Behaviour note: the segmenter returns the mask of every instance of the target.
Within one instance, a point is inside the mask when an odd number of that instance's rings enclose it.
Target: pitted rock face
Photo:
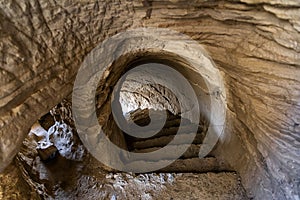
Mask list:
[[[139,1],[71,1],[73,2],[40,0],[35,2],[26,2],[4,1],[0,3],[0,59],[0,170],[4,169],[11,161],[18,151],[31,126],[54,106],[71,93],[77,71],[87,53],[103,40],[115,34],[130,28],[143,27],[166,27],[187,34],[203,45],[222,72],[225,81],[227,101],[227,128],[214,155],[226,159],[241,174],[242,182],[250,196],[260,199],[291,199],[299,197],[300,157],[299,139],[300,125],[300,22],[299,1],[264,0],[216,1],[200,1],[192,0],[188,2],[182,0],[174,1],[147,1],[143,3]],[[198,84],[197,75],[191,73],[189,79]],[[103,96],[110,93],[105,91]],[[111,70],[108,75],[113,74]]]
[[[121,88],[120,101],[124,115],[139,108],[143,109],[148,108],[159,110],[170,110],[173,114],[177,114],[180,112],[180,108],[179,103],[175,95],[167,88],[158,84],[152,85],[140,83],[134,80],[129,80],[131,81],[126,82],[124,86]]]

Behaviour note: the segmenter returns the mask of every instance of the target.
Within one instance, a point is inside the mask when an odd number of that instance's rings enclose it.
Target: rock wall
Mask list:
[[[39,117],[46,113],[72,91],[72,85],[81,62],[86,54],[105,38],[131,26],[132,22],[130,19],[134,15],[133,6],[131,2],[80,1],[75,2],[55,1],[22,1],[17,3],[13,1],[2,1],[0,18],[1,36],[1,97],[0,113],[1,117],[0,122],[1,127],[0,138],[0,168],[3,169],[12,159],[25,137],[25,133],[28,133],[31,126]]]
[[[143,109],[148,108],[159,110],[170,110],[174,114],[180,113],[180,106],[178,100],[174,94],[167,88],[159,84],[145,84],[145,79],[141,79],[137,76],[133,76],[126,79],[122,86],[120,93],[120,102],[122,106],[123,113],[126,114],[139,108]]]
[[[203,45],[223,73],[226,85],[228,102],[227,123],[225,135],[221,138],[219,147],[216,151],[216,155],[227,159],[242,176],[242,181],[250,196],[260,199],[299,199],[300,171],[300,65],[300,1],[262,0],[214,1],[191,0],[187,2],[182,0],[158,1],[125,1],[47,1],[43,0],[27,1],[1,1],[0,6],[0,61],[0,170],[4,169],[13,158],[33,123],[71,92],[76,73],[85,55],[104,39],[129,28],[140,27],[165,27],[185,33]]]
[[[39,195],[34,191],[32,189],[29,184],[25,181],[23,176],[22,175],[22,171],[20,170],[18,165],[19,165],[18,161],[14,160],[0,175],[0,179],[1,183],[0,188],[0,198],[3,199],[34,199],[38,200],[41,199]]]

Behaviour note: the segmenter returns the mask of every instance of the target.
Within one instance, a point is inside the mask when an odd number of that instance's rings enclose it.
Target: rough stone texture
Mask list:
[[[5,170],[1,175],[0,173],[0,183],[1,181],[0,188],[0,199],[10,199],[14,200],[25,199],[36,199],[36,200],[40,199],[40,198],[37,192],[31,189],[30,185],[25,181],[21,171],[15,161],[13,161]]]
[[[99,164],[96,160],[90,161],[86,160],[85,164],[81,163],[72,163],[72,165],[67,165],[66,160],[62,160],[57,164],[57,168],[61,167],[68,172],[62,175],[60,170],[55,171],[51,174],[51,166],[44,166],[43,163],[34,163],[40,168],[31,168],[30,172],[34,174],[38,177],[33,180],[34,175],[26,179],[31,181],[31,185],[35,188],[39,188],[39,192],[44,199],[89,199],[94,200],[103,199],[139,199],[143,200],[158,199],[203,199],[207,200],[214,199],[234,199],[238,200],[243,199],[247,199],[246,193],[241,184],[240,177],[236,174],[232,172],[210,173],[197,174],[189,173],[182,174],[166,173],[135,174],[125,173],[108,173],[102,170]],[[25,160],[22,165],[27,165],[31,161]],[[42,180],[37,176],[43,176]]]
[[[11,166],[5,174],[0,176],[0,178],[4,184],[0,186],[0,195],[5,199],[9,199],[13,198],[20,199],[56,199],[138,199],[146,200],[155,199],[210,199],[214,198],[223,199],[247,199],[245,191],[241,184],[239,176],[234,172],[223,172],[229,169],[214,158],[198,159],[195,151],[196,156],[193,159],[181,160],[176,161],[173,166],[169,166],[161,170],[169,173],[152,173],[144,174],[122,173],[110,173],[104,169],[103,164],[95,159],[88,153],[83,155],[82,159],[78,160],[73,160],[74,156],[66,157],[58,156],[50,161],[44,163],[36,150],[37,142],[40,138],[30,133],[23,142],[21,149],[17,156],[16,162],[19,167]],[[11,175],[18,175],[18,180],[24,181],[16,184],[12,184],[14,177]],[[66,143],[73,142],[77,142],[74,138],[70,140],[66,137]],[[56,118],[65,118],[60,114],[66,114],[63,112],[55,116]],[[81,150],[77,146],[72,154],[75,155],[77,150]],[[68,131],[64,130],[61,135],[66,135]],[[190,172],[183,174],[169,172],[178,172]],[[191,172],[202,172],[202,174],[192,174]],[[55,110],[64,110],[57,106]],[[27,193],[24,196],[24,191],[32,191]],[[65,146],[62,150],[69,149]],[[210,171],[217,172],[219,173],[210,173]],[[192,156],[193,152],[188,152]]]
[[[0,123],[1,128],[0,135],[0,168],[3,169],[12,159],[24,138],[25,134],[36,120],[57,104],[72,91],[72,84],[75,78],[76,73],[85,55],[102,40],[118,31],[126,29],[132,24],[133,10],[132,2],[128,1],[113,1],[109,2],[103,1],[66,1],[23,1],[19,2],[11,1],[1,1],[0,5],[1,9],[0,20],[1,33],[0,34],[1,40],[0,45],[1,51],[1,67],[0,72],[1,76],[0,111],[1,118]]]
[[[296,0],[270,0],[210,1],[192,0],[187,2],[182,0],[162,1],[92,1],[11,1],[7,0],[0,3],[0,60],[0,169],[5,168],[17,152],[26,134],[33,123],[71,92],[76,73],[85,55],[105,38],[130,27],[152,26],[157,27],[167,27],[189,35],[203,45],[222,71],[226,83],[228,107],[227,126],[224,136],[220,142],[220,150],[215,154],[228,160],[242,176],[242,181],[249,195],[261,199],[299,199],[300,167],[300,103],[300,65],[300,29],[299,25],[300,11],[300,2]]]
[[[174,114],[180,113],[180,106],[178,100],[174,94],[167,88],[158,84],[153,85],[149,84],[144,84],[146,81],[139,76],[126,77],[127,78],[123,84],[120,93],[120,102],[122,106],[123,113],[126,114],[139,108],[141,109],[150,108],[161,110],[170,110]]]

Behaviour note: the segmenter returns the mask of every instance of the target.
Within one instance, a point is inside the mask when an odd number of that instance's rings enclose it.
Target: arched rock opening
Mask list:
[[[224,128],[226,108],[226,95],[220,74],[202,47],[196,42],[183,35],[180,35],[176,32],[166,29],[149,29],[138,29],[132,30],[119,34],[104,42],[93,50],[86,58],[79,71],[75,83],[73,93],[73,109],[77,127],[83,136],[83,141],[95,157],[103,162],[112,164],[114,168],[121,170],[118,165],[120,154],[126,154],[123,149],[125,145],[122,138],[122,134],[115,129],[116,125],[112,123],[112,115],[110,101],[116,101],[109,97],[117,81],[125,71],[135,63],[140,62],[148,62],[152,60],[172,63],[172,67],[176,69],[189,80],[188,86],[184,86],[184,80],[177,80],[181,83],[175,84],[176,80],[169,79],[175,83],[169,85],[170,89],[175,93],[185,96],[186,100],[179,99],[181,116],[189,116],[196,119],[191,121],[192,123],[199,122],[200,115],[199,108],[205,117],[209,120],[208,135],[205,139],[200,149],[199,155],[206,156],[212,149],[217,142],[222,133]],[[163,65],[157,68],[155,74],[159,77],[153,81],[162,85],[167,83],[162,76],[169,76],[160,70]],[[98,143],[99,139],[104,137],[102,129],[107,137],[120,147],[118,147],[105,141],[100,145]],[[117,96],[117,112],[121,113],[122,109]],[[188,87],[192,88],[190,94],[184,94]],[[100,152],[108,152],[108,158],[100,154]],[[144,72],[144,77],[148,77],[147,72]],[[95,116],[94,111],[99,117],[97,120]],[[108,54],[105,52],[116,52],[113,54]],[[93,94],[97,96],[95,101]],[[93,107],[95,102],[96,108]]]
[[[90,1],[64,2],[46,2],[41,0],[37,2],[4,2],[1,6],[0,22],[1,30],[1,67],[0,144],[0,169],[3,170],[13,158],[33,123],[47,112],[71,92],[76,73],[84,57],[102,40],[131,27],[167,27],[187,34],[204,46],[222,71],[227,91],[227,115],[228,123],[220,155],[227,159],[241,175],[242,181],[250,196],[260,199],[288,199],[299,198],[299,123],[299,31],[299,2],[290,0],[284,1],[277,0],[267,1],[263,0],[217,1],[162,1],[137,2],[133,1],[107,2]]]

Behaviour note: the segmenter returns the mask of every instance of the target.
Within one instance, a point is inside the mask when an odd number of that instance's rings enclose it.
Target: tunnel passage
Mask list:
[[[102,94],[106,94],[106,99],[103,104],[96,104],[97,118],[107,132],[110,141],[127,151],[137,153],[147,153],[156,151],[169,144],[170,148],[159,156],[151,155],[146,159],[142,156],[137,156],[127,164],[126,156],[121,163],[129,165],[131,170],[136,171],[141,167],[140,162],[149,165],[164,163],[170,159],[171,163],[155,171],[159,176],[180,177],[182,172],[185,181],[197,181],[197,186],[188,186],[197,191],[199,184],[205,184],[202,179],[207,176],[205,183],[210,182],[210,186],[206,186],[202,195],[217,195],[212,187],[216,187],[221,196],[228,195],[229,198],[247,198],[239,180],[239,176],[227,162],[209,154],[203,158],[199,158],[199,152],[210,125],[209,119],[199,109],[199,118],[197,122],[192,123],[184,112],[190,113],[186,108],[196,109],[192,107],[188,107],[189,103],[184,104],[180,103],[181,99],[171,90],[178,87],[169,88],[160,80],[166,81],[164,73],[161,80],[154,79],[147,69],[154,65],[159,68],[169,67],[180,70],[185,76],[192,72],[175,62],[172,55],[161,57],[157,54],[135,56],[133,60],[124,65],[124,70],[129,72],[121,82],[115,72],[116,64],[112,65],[111,71],[103,85],[99,82],[95,98],[97,103],[104,99]],[[65,195],[88,193],[89,189],[82,188],[84,184],[88,184],[84,177],[99,174],[105,175],[114,170],[95,161],[91,161],[92,157],[89,152],[78,139],[77,131],[74,125],[70,100],[65,100],[40,119],[32,128],[31,132],[24,142],[21,150],[17,156],[17,162],[29,186],[38,191],[42,198],[66,198]],[[134,137],[119,129],[118,119],[113,114],[111,101],[117,101],[120,114],[124,117],[127,126],[131,127],[134,124],[144,128],[152,122],[154,128],[159,128],[159,132],[151,137],[144,138]],[[57,155],[52,158],[52,148],[47,148],[40,150],[39,144],[46,140],[38,134],[34,136],[39,128],[50,134],[51,147],[58,150]],[[184,146],[188,149],[177,157],[177,150]],[[105,178],[102,177],[96,180],[92,180],[90,184],[102,183]],[[194,130],[195,136],[191,142],[186,142],[188,137]],[[190,102],[194,106],[199,103],[199,107],[204,107],[203,101]],[[92,186],[98,190],[92,192],[98,194],[99,191],[110,191],[106,188],[102,189]],[[155,178],[151,170],[143,175]],[[176,143],[170,144],[176,135],[179,139]],[[155,188],[160,187],[163,182],[154,183]],[[197,80],[201,79],[201,74],[192,76]],[[114,161],[115,155],[111,153],[108,158]],[[177,189],[172,186],[168,189],[172,193]],[[144,192],[133,186],[134,192]],[[180,82],[180,86],[184,85],[175,76],[175,82]],[[198,93],[197,98],[201,98],[203,93]],[[227,191],[227,185],[232,189]],[[182,133],[178,134],[181,126]],[[205,84],[201,88],[207,89]],[[156,68],[155,72],[161,73]],[[146,134],[144,131],[139,134]],[[198,194],[197,198],[202,196]],[[162,122],[162,126],[158,125]],[[71,130],[71,138],[69,130]]]
[[[177,90],[187,96],[192,94],[183,92],[189,89],[184,87],[184,80],[170,74],[163,70],[170,70],[170,65],[174,68],[180,68],[180,65],[171,62],[165,59],[155,60],[155,56],[146,56],[136,60],[129,65],[129,71],[121,76],[122,81],[119,80],[112,93],[112,101],[111,105],[113,117],[109,116],[110,121],[107,123],[116,123],[116,125],[107,125],[107,127],[118,127],[122,130],[123,136],[119,137],[117,143],[118,143],[121,137],[126,146],[126,150],[137,154],[123,155],[122,164],[129,166],[129,170],[135,171],[140,169],[143,165],[163,165],[156,171],[173,172],[197,172],[220,171],[232,170],[211,156],[207,158],[199,158],[199,153],[210,124],[206,116],[202,114],[198,107],[201,101],[201,107],[208,106],[203,104],[204,100],[200,101],[190,98],[182,99],[171,91]],[[169,90],[170,84],[165,76],[169,76],[176,81],[171,83],[172,87]],[[193,119],[191,110],[196,111],[197,119]],[[158,154],[154,152],[162,148],[166,148]],[[180,148],[186,148],[183,152]],[[169,161],[168,165],[163,163]],[[132,157],[129,160],[127,156]],[[201,98],[199,94],[197,98]],[[134,131],[134,135],[130,134]],[[151,69],[154,70],[152,74]]]
[[[135,199],[139,197],[143,199],[157,199],[164,198],[171,199],[172,197],[183,198],[187,196],[196,198],[207,199],[218,197],[222,199],[247,199],[244,188],[242,187],[238,173],[231,171],[229,167],[212,156],[199,160],[197,145],[201,145],[206,130],[207,124],[199,125],[198,132],[193,143],[185,154],[171,165],[152,173],[151,172],[139,174],[117,172],[109,169],[90,155],[78,138],[72,119],[71,104],[70,100],[66,99],[37,121],[23,143],[22,147],[10,169],[14,166],[13,176],[18,176],[18,190],[12,186],[5,191],[6,197],[14,196],[13,192],[19,191],[22,198],[35,199],[110,199],[116,197],[122,199]],[[153,121],[160,120],[163,113],[167,112],[166,122],[161,132],[151,138],[128,138],[125,134],[125,141],[129,151],[152,151],[169,142],[177,131],[180,121],[184,121],[185,128],[188,128],[189,121],[182,118],[178,115],[164,109],[154,110],[154,103],[150,108],[136,109],[126,114],[129,125],[133,122],[142,126],[147,125],[150,120],[148,112],[152,112]],[[49,155],[46,148],[42,154],[39,145],[46,138],[41,133],[46,132],[51,133],[53,128],[57,131],[51,135],[50,140],[53,146],[59,150],[56,157],[49,159],[44,159],[44,155]],[[72,133],[70,138],[68,129],[56,129],[64,126],[69,127]],[[0,175],[0,179],[14,181],[4,175]],[[173,151],[169,153],[165,159],[172,157]],[[155,157],[148,160],[152,162],[160,158]],[[56,142],[57,136],[61,137],[60,142]],[[182,143],[185,135],[182,135]],[[194,194],[189,193],[192,189]],[[23,193],[26,188],[27,193]]]
[[[164,80],[168,77],[172,77],[174,75],[163,74],[167,71],[162,71],[164,64],[156,68],[153,73],[159,78],[153,78],[155,84],[163,85],[167,84],[174,94],[176,93],[181,95],[176,96],[180,105],[180,113],[182,118],[196,119],[191,121],[195,124],[199,122],[200,114],[209,121],[208,132],[200,148],[199,156],[204,157],[211,151],[222,135],[225,120],[226,104],[226,96],[219,71],[214,65],[205,51],[198,43],[185,36],[180,35],[176,32],[168,32],[168,38],[163,32],[167,30],[147,29],[136,29],[117,35],[110,40],[105,41],[92,51],[86,58],[78,72],[73,91],[73,109],[76,125],[85,145],[96,158],[107,165],[119,170],[124,170],[119,164],[124,156],[130,159],[132,154],[125,151],[126,147],[125,140],[121,132],[113,121],[115,112],[123,116],[122,106],[118,103],[113,106],[108,102],[118,102],[112,93],[119,79],[128,71],[138,68],[137,65],[142,64],[146,65],[140,69],[150,69],[151,66],[144,67],[150,62],[165,64],[172,67],[172,71],[181,75],[172,79],[169,78],[169,82]],[[150,71],[145,71],[144,78],[142,73],[135,75],[147,81],[146,77],[151,75]],[[113,55],[105,54],[108,47],[111,51],[109,52],[115,52]],[[179,80],[179,77],[184,77],[188,83],[184,85],[184,81]],[[152,171],[156,168],[154,164],[151,168],[144,169]],[[187,149],[179,147],[181,154]],[[163,148],[155,152],[156,154],[167,149]],[[125,122],[121,116],[119,125]],[[187,91],[193,91],[188,94],[183,93]],[[106,140],[107,136],[113,144]],[[91,113],[97,113],[98,118]],[[114,113],[112,108],[117,108]],[[130,46],[124,46],[130,42]],[[154,39],[158,42],[153,43]],[[120,43],[115,41],[123,41]]]
[[[110,89],[110,93],[108,93],[108,101],[106,101],[104,105],[99,105],[99,102],[95,102],[98,108],[97,113],[100,124],[103,123],[103,127],[104,133],[109,136],[110,140],[115,144],[126,150],[132,148],[132,144],[128,144],[132,139],[127,139],[131,137],[124,137],[123,133],[127,136],[126,131],[122,131],[117,127],[126,126],[130,126],[130,121],[134,123],[131,119],[131,114],[140,115],[146,119],[145,112],[151,115],[151,111],[154,111],[154,116],[150,116],[150,119],[155,118],[147,122],[153,122],[154,127],[159,122],[167,121],[164,127],[160,126],[161,129],[173,129],[171,134],[173,134],[172,138],[177,134],[178,128],[182,126],[181,134],[187,134],[189,131],[187,125],[188,124],[197,128],[190,127],[190,132],[197,131],[198,125],[203,126],[199,133],[209,128],[209,116],[205,115],[205,113],[195,107],[210,108],[210,99],[209,95],[206,95],[206,99],[202,99],[205,92],[197,88],[198,92],[197,98],[202,100],[194,99],[193,101],[181,103],[182,99],[178,99],[174,93],[167,87],[161,86],[166,84],[164,79],[159,80],[155,80],[155,77],[150,77],[149,72],[142,70],[156,65],[155,73],[164,73],[157,69],[170,65],[171,62],[166,59],[155,59],[156,56],[151,56],[144,56],[136,60],[128,65],[129,73],[132,68],[135,69],[140,66],[139,71],[135,71],[127,75],[123,83],[116,83],[115,89]],[[198,154],[200,149],[198,145],[193,148],[194,155],[192,155],[198,162],[193,163],[194,169],[189,171],[197,171],[197,164],[199,167],[200,172],[203,164],[199,162]],[[191,117],[191,110],[196,110],[197,120],[192,122],[184,117]],[[174,149],[179,148],[173,145],[170,149],[163,150],[169,152],[167,155],[174,154]],[[140,135],[138,137],[152,130],[138,130]],[[184,74],[193,73],[189,70],[185,71],[181,69]],[[199,80],[202,75],[193,75]],[[103,116],[107,115],[107,121],[103,121]],[[173,66],[180,68],[181,66],[175,63]],[[176,82],[173,86],[173,90],[176,89]],[[167,117],[161,117],[162,115],[167,113]],[[175,123],[173,126],[167,125],[169,123]],[[143,123],[143,127],[150,125]],[[167,142],[165,145],[161,144],[161,148],[169,143]],[[109,78],[105,81],[112,82]],[[157,133],[157,135],[164,136],[163,134]],[[201,143],[206,138],[203,136]],[[205,85],[201,88],[207,89]],[[128,129],[129,132],[136,131]],[[162,63],[168,63],[169,65],[161,64]],[[177,123],[172,121],[180,120]],[[162,111],[159,113],[154,110]],[[190,102],[192,106],[188,107]],[[156,60],[156,64],[152,62]],[[175,78],[175,82],[179,80]],[[160,85],[156,83],[160,81]],[[110,101],[115,102],[110,104]],[[141,152],[148,152],[146,151],[138,151]],[[120,87],[118,91],[117,87]],[[188,143],[184,145],[189,145]],[[157,159],[162,159],[162,157]]]
[[[215,125],[219,118],[214,115],[220,112],[213,112],[205,107],[207,105],[213,105],[213,102],[207,103],[202,103],[209,98],[205,98],[205,96],[214,96],[213,100],[221,100],[223,92],[216,87],[212,90],[208,91],[205,87],[213,86],[214,80],[208,80],[209,84],[200,84],[206,82],[201,78],[206,77],[213,78],[206,73],[215,68],[207,67],[200,65],[199,66],[203,67],[201,73],[195,73],[195,69],[191,68],[189,64],[186,60],[176,54],[172,54],[164,49],[155,49],[151,51],[142,51],[131,54],[126,54],[120,57],[118,60],[106,66],[110,66],[104,70],[104,73],[99,82],[97,82],[98,86],[96,90],[96,110],[100,123],[106,131],[106,133],[110,140],[124,149],[132,148],[132,146],[128,146],[127,142],[130,142],[117,127],[113,119],[110,108],[110,101],[112,98],[113,87],[122,74],[123,74],[127,71],[126,67],[130,68],[132,62],[134,62],[145,59],[152,62],[157,61],[167,62],[169,64],[175,60],[175,65],[180,63],[181,65],[176,69],[187,77],[189,81],[197,80],[196,84],[192,84],[197,92],[196,92],[199,96],[196,97],[202,97],[199,106],[204,116],[208,114],[209,124]],[[108,161],[118,162],[113,151],[113,153],[107,156]],[[211,106],[217,111],[223,111],[220,109],[216,109],[217,107]],[[205,62],[206,55],[201,61]],[[154,86],[159,88],[161,84]],[[221,141],[224,138],[220,137]],[[221,116],[225,114],[222,112]]]
[[[131,27],[167,27],[187,34],[203,44],[223,72],[227,90],[228,113],[231,125],[227,125],[230,138],[222,152],[241,174],[242,180],[248,191],[259,199],[288,199],[299,198],[299,130],[300,126],[299,109],[299,37],[299,2],[290,0],[285,1],[277,0],[241,0],[239,1],[170,1],[152,1],[150,5],[143,5],[143,1],[104,1],[48,2],[42,1],[25,3],[14,1],[5,1],[1,6],[1,67],[0,165],[0,172],[6,167],[16,154],[26,134],[34,122],[71,92],[76,73],[85,55],[102,40]]]
[[[197,192],[201,184],[206,188],[202,195],[212,198],[217,194],[225,198],[225,196],[231,199],[247,199],[244,189],[239,179],[239,175],[229,164],[213,155],[209,154],[203,158],[199,158],[199,152],[211,123],[205,113],[199,109],[199,118],[196,124],[183,116],[190,117],[183,112],[190,113],[185,109],[195,107],[188,107],[189,103],[193,105],[197,103],[199,107],[211,106],[209,99],[202,99],[208,89],[200,74],[195,74],[178,62],[174,62],[175,55],[148,54],[147,53],[134,56],[132,60],[125,58],[118,61],[125,61],[113,63],[105,80],[98,83],[95,97],[97,118],[111,142],[127,151],[137,153],[145,153],[154,152],[167,145],[171,147],[159,156],[147,156],[147,160],[142,156],[137,156],[128,163],[125,154],[121,163],[128,165],[132,171],[139,171],[142,162],[147,165],[153,165],[172,161],[171,163],[154,171],[160,176],[183,177],[184,182],[195,181],[196,186],[187,186]],[[114,168],[109,168],[96,162],[89,153],[89,147],[77,141],[77,131],[73,130],[74,142],[70,154],[62,154],[66,152],[53,142],[59,151],[58,156],[49,161],[43,159],[40,153],[36,152],[31,135],[26,139],[22,148],[17,157],[19,163],[30,186],[41,193],[42,198],[58,197],[65,198],[63,195],[69,194],[68,199],[72,194],[81,195],[91,190],[83,188],[86,184],[94,184],[92,192],[100,196],[99,191],[111,192],[111,189],[97,187],[99,182],[103,182],[104,178],[85,180],[85,175],[94,176],[99,173],[103,176],[108,176],[109,172],[115,172]],[[196,91],[197,102],[190,102],[180,105],[181,99],[171,90],[178,87],[168,88],[167,84],[163,84],[165,74],[162,74],[162,80],[153,80],[148,71],[141,70],[150,68],[153,64],[161,69],[165,66],[176,70],[185,77],[189,76],[189,83],[196,80],[203,83],[201,89],[191,88]],[[129,127],[133,124],[145,127],[151,123],[156,127],[157,123],[163,122],[163,126],[158,133],[150,137],[144,138],[132,137],[118,127],[118,118],[114,118],[111,101],[118,101],[120,113]],[[70,120],[71,104],[67,101],[52,109],[50,113],[42,117],[39,122],[48,133],[54,127],[60,128],[65,122],[75,130],[74,122]],[[187,136],[191,134],[190,130],[196,131],[193,141],[186,143]],[[117,161],[114,153],[106,155],[108,160],[112,162]],[[139,175],[150,176],[150,179],[156,176],[150,170]],[[68,131],[59,132],[68,144]],[[183,145],[187,150],[177,157],[177,152]],[[142,191],[137,186],[133,186],[134,194]],[[179,142],[170,145],[175,136],[179,137]],[[168,192],[174,193],[176,187],[171,185]],[[118,73],[118,69],[121,76],[129,72],[121,82]],[[160,187],[162,183],[154,183],[155,188]],[[180,126],[183,134],[177,134]],[[64,150],[69,150],[67,143]],[[202,197],[196,192],[197,198]],[[151,189],[153,194],[156,189]],[[204,185],[210,182],[209,186]],[[208,105],[203,104],[208,101]],[[182,196],[186,192],[181,192]],[[138,68],[139,70],[131,71]],[[202,179],[207,176],[206,180]],[[142,182],[140,185],[146,184]]]
[[[210,115],[211,95],[202,74],[198,74],[188,67],[188,62],[173,53],[161,52],[140,52],[123,56],[107,68],[102,79],[98,82],[94,98],[97,120],[103,127],[104,132],[111,142],[126,151],[140,154],[154,152],[166,146],[170,147],[159,156],[152,155],[145,157],[137,155],[128,162],[127,154],[122,155],[121,160],[116,156],[116,152],[112,151],[108,154],[101,153],[105,156],[109,163],[120,162],[135,172],[139,172],[142,163],[147,166],[162,165],[157,170],[147,169],[146,174],[153,172],[160,173],[160,176],[171,173],[176,177],[183,172],[189,181],[194,180],[189,177],[193,173],[194,179],[201,182],[202,177],[208,175],[207,182],[212,182],[222,195],[227,194],[231,197],[238,198],[247,198],[243,187],[240,182],[238,173],[234,171],[230,164],[211,154],[199,159],[199,152],[210,126],[214,122]],[[91,175],[103,170],[109,170],[101,173],[105,174],[116,170],[110,166],[104,166],[93,160],[89,152],[93,153],[85,143],[74,142],[71,151],[65,151],[53,142],[55,147],[59,150],[58,156],[48,163],[47,159],[43,159],[40,153],[35,151],[31,142],[32,138],[28,136],[17,158],[23,172],[25,171],[25,177],[33,188],[37,189],[42,182],[46,183],[43,189],[38,189],[45,198],[62,195],[56,193],[61,190],[69,194],[65,188],[72,188],[73,193],[77,194],[76,183],[78,176],[81,184],[86,182],[83,177],[87,174]],[[183,92],[187,89],[176,76],[173,83],[167,85],[165,75],[155,68],[155,72],[160,76],[155,80],[147,69],[154,65],[159,68],[167,67],[171,68],[187,79],[196,95],[197,101],[180,102],[184,99],[177,96],[175,91]],[[159,127],[159,131],[151,137],[144,138],[132,137],[119,128],[119,118],[114,116],[112,108],[114,100],[118,105],[118,110],[128,126],[135,124],[141,127],[145,127],[151,123],[155,126],[163,121],[163,127]],[[74,122],[69,120],[71,109],[70,103],[63,103],[38,121],[48,132],[54,127],[59,128],[65,120],[75,129]],[[197,122],[193,122],[189,120],[190,109],[198,110],[194,108],[199,106]],[[62,136],[68,144],[68,132],[62,132]],[[232,191],[224,191],[228,188],[223,186],[224,182],[232,187]],[[169,145],[175,137],[179,137],[179,141]],[[193,140],[189,142],[190,133],[195,133]],[[77,140],[77,133],[74,129],[72,137]],[[187,149],[181,153],[176,152],[183,147]],[[212,188],[207,194],[216,194]],[[180,126],[182,133],[178,134]],[[66,143],[66,150],[70,149]],[[70,152],[70,154],[62,154],[65,152]],[[96,181],[102,181],[103,177]],[[83,149],[87,155],[82,153]],[[82,141],[83,136],[79,135]],[[38,153],[41,159],[37,158]],[[36,156],[32,159],[32,154]],[[95,167],[85,167],[86,165]],[[160,183],[156,183],[158,188]],[[172,187],[168,190],[173,191]]]

